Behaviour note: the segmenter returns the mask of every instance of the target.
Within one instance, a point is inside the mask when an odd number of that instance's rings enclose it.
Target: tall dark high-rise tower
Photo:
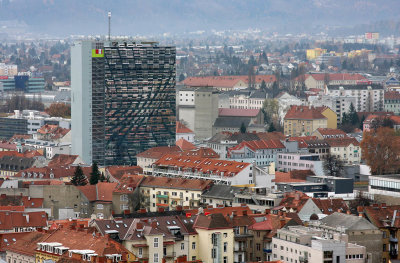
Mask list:
[[[81,156],[84,161],[89,164],[96,162],[101,165],[126,164],[136,164],[136,154],[151,147],[172,144],[175,140],[175,47],[161,47],[153,42],[136,43],[132,42],[105,42],[81,41],[72,46],[71,53],[72,119],[72,152]]]

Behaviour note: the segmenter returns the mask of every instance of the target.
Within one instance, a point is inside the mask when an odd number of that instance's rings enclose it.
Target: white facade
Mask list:
[[[286,172],[294,170],[309,170],[313,171],[316,175],[320,176],[324,175],[323,168],[323,163],[320,159],[318,154],[296,153],[278,153],[277,156],[277,165],[276,163],[277,170],[282,170]]]
[[[50,146],[46,147],[46,157],[47,159],[51,159],[57,154],[63,154],[70,155],[71,153],[71,145],[70,143],[68,144],[63,144],[52,146]]]
[[[361,160],[361,148],[350,143],[349,145],[345,146],[332,146],[330,150],[331,155],[334,155],[340,158],[346,165],[350,164],[359,164]]]
[[[369,176],[369,190],[368,192],[373,195],[377,194],[382,195],[384,195],[396,197],[400,197],[400,179],[397,175],[393,175],[393,176],[388,175],[386,176]]]
[[[344,262],[353,263],[361,263],[365,262],[366,256],[366,248],[355,244],[348,243],[348,236],[345,234],[328,234],[323,231],[313,229],[302,226],[297,226],[278,230],[277,236],[272,239],[272,250],[273,260],[280,260],[286,263],[298,263],[302,262],[315,263],[327,262],[338,263]]]
[[[336,113],[338,123],[341,123],[343,113],[348,113],[350,108],[351,103],[355,108],[357,102],[355,96],[335,96],[323,95],[320,95],[316,96],[312,96],[308,97],[308,101],[311,106],[318,107],[327,106],[333,111]]]
[[[241,94],[239,95],[233,95],[235,96],[229,98],[229,106],[230,108],[241,109],[261,109],[266,98],[252,98],[247,95]]]
[[[358,112],[366,112],[383,111],[384,107],[384,88],[377,88],[370,86],[353,85],[353,86],[339,87],[334,89],[332,88],[327,88],[325,92],[326,95],[335,96],[351,96],[356,98],[355,109]]]
[[[176,141],[180,140],[182,138],[192,143],[194,143],[195,139],[195,134],[193,133],[176,133]]]

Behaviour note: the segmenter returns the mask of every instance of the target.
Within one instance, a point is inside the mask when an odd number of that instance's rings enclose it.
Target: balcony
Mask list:
[[[234,252],[246,252],[246,248],[243,246],[238,246],[240,247],[235,247],[234,250]]]
[[[397,258],[398,253],[397,249],[391,249],[389,252],[390,257],[393,258]]]
[[[168,199],[169,198],[168,195],[157,194],[156,197],[162,199]]]
[[[272,253],[272,249],[265,249],[264,247],[263,252],[266,253]]]

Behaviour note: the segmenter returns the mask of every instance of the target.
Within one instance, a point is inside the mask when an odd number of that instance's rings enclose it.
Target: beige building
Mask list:
[[[314,131],[320,128],[330,128],[337,129],[337,118],[336,113],[331,110],[330,108],[324,107],[298,106],[291,106],[286,115],[284,119],[284,134],[291,136],[307,136],[311,135]]]
[[[277,234],[272,241],[272,248],[273,260],[280,260],[286,263],[292,262],[297,263],[303,262],[314,263],[329,262],[336,263],[345,262],[364,263],[366,258],[366,247],[353,244],[348,242],[348,237],[346,234],[336,233],[327,233],[321,230],[319,230],[302,226],[289,226],[288,228],[278,229]]]
[[[331,155],[333,155],[339,158],[347,165],[355,164],[359,164],[361,160],[361,151],[360,144],[355,138],[351,138],[347,137],[345,138],[333,138],[325,139],[325,140],[330,146],[330,151]]]
[[[328,74],[320,73],[318,74],[309,74],[303,75],[297,78],[297,81],[303,81],[307,89],[318,89],[323,90],[325,87],[325,85],[355,85],[362,81],[368,81],[365,77],[359,74],[339,73]]]
[[[212,185],[212,180],[189,179],[179,178],[157,177],[149,176],[143,179],[140,186],[140,192],[143,202],[142,207],[148,208],[152,212],[158,211],[159,206],[168,209],[174,209],[178,206],[186,206],[191,208],[195,208],[199,207],[201,199],[201,194]]]
[[[4,63],[0,63],[0,76],[7,76],[12,77],[16,75],[18,75],[18,66],[16,65],[8,65]]]
[[[234,256],[234,233],[233,229],[222,214],[213,214],[207,215],[199,214],[193,226],[198,234],[197,237],[196,248],[198,254],[196,258],[208,263],[233,263],[234,261],[233,254]]]

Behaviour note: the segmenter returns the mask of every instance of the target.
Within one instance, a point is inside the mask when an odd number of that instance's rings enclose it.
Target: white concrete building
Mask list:
[[[324,175],[323,167],[323,163],[320,159],[318,154],[302,153],[277,153],[277,162],[276,166],[278,171],[282,171],[286,172],[294,170],[309,170],[313,171],[316,175],[320,176]]]
[[[355,109],[358,112],[369,112],[384,111],[384,90],[383,86],[379,85],[364,85],[358,84],[360,85],[333,86],[328,86],[325,90],[326,95],[343,97],[344,96],[351,96],[356,98]]]
[[[278,100],[279,110],[278,114],[280,122],[283,125],[284,118],[287,112],[292,105],[296,105],[299,106],[304,105],[304,102],[298,98],[287,93],[287,92],[283,92],[277,96],[276,99]]]
[[[328,107],[336,113],[338,123],[341,123],[343,113],[348,113],[350,108],[351,103],[355,108],[357,99],[355,96],[351,96],[347,95],[343,96],[318,95],[316,96],[310,96],[308,97],[308,101],[311,106],[318,107],[326,106]]]
[[[376,194],[390,196],[396,197],[400,197],[400,177],[397,175],[382,175],[378,176],[369,176],[369,191],[368,189],[369,194],[375,195]]]
[[[328,234],[323,231],[301,226],[293,226],[288,228],[278,229],[277,234],[272,240],[272,248],[273,260],[280,260],[286,263],[298,263],[302,262],[315,263],[327,262],[338,263],[344,262],[353,263],[364,263],[366,259],[366,247],[353,244],[348,242],[348,235],[340,233]]]
[[[351,138],[347,137],[348,138],[331,138],[325,139],[326,141],[330,146],[330,151],[331,155],[333,155],[341,159],[346,165],[359,164],[361,160],[361,151],[360,144],[355,138]]]

